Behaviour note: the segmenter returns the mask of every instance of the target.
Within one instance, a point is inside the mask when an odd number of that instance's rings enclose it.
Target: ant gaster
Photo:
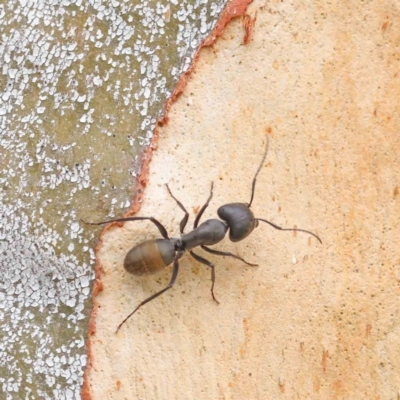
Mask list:
[[[207,247],[218,243],[223,240],[228,230],[230,241],[237,242],[243,240],[258,226],[259,221],[264,222],[279,230],[304,232],[313,236],[321,243],[321,239],[315,234],[306,230],[295,228],[283,228],[271,222],[261,218],[256,218],[250,209],[254,196],[256,180],[266,158],[269,141],[266,135],[266,147],[260,164],[253,179],[250,203],[231,203],[221,206],[216,212],[221,219],[210,219],[200,224],[199,222],[213,195],[213,184],[211,184],[210,195],[195,218],[193,231],[185,234],[184,230],[188,221],[189,214],[181,202],[174,197],[168,185],[165,185],[170,195],[185,214],[180,223],[180,238],[170,238],[165,227],[156,219],[152,217],[129,217],[88,224],[93,225],[100,225],[115,222],[149,220],[157,227],[163,239],[154,239],[145,241],[134,246],[127,254],[124,260],[124,267],[126,271],[137,276],[157,273],[173,263],[173,272],[168,286],[144,300],[125,318],[117,328],[117,333],[122,326],[139,308],[164,293],[174,285],[179,269],[179,260],[186,251],[197,261],[211,268],[211,294],[214,301],[218,302],[214,296],[215,270],[213,263],[193,252],[193,248],[198,247],[214,255],[233,257],[251,266],[257,266],[246,261],[240,257],[229,252],[215,250]]]

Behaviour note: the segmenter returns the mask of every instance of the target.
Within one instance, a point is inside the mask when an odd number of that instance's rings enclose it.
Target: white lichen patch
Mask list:
[[[143,1],[135,3],[126,1],[96,1],[66,0],[60,3],[28,0],[11,0],[0,5],[0,162],[2,167],[0,177],[0,389],[3,399],[79,399],[86,358],[85,343],[90,305],[90,291],[93,275],[95,237],[100,232],[83,224],[79,219],[98,220],[121,214],[129,208],[142,148],[150,143],[158,117],[163,114],[166,101],[183,71],[189,67],[196,49],[213,27],[225,4],[225,0],[210,2],[202,0]]]

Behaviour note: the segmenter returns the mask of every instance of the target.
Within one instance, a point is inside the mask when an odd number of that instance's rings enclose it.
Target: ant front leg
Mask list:
[[[196,217],[194,223],[194,229],[197,228],[199,222],[204,212],[208,206],[210,201],[211,201],[213,194],[213,182],[211,182],[211,185],[210,194],[206,202],[202,207]]]
[[[258,266],[258,264],[255,264],[247,262],[247,261],[240,257],[234,254],[229,252],[225,252],[212,249],[204,245],[201,245],[201,248],[210,253],[214,255],[225,256],[229,256],[239,260],[250,266]]]
[[[192,251],[189,251],[190,255],[197,261],[211,268],[211,281],[212,279],[211,294],[213,299],[218,305],[219,303],[219,302],[215,297],[214,293],[215,275],[215,266],[211,262],[196,254]]]
[[[116,333],[117,333],[127,320],[139,310],[142,306],[156,298],[168,290],[173,287],[174,284],[179,271],[179,253],[177,253],[174,260],[173,265],[173,273],[170,281],[167,287],[151,296],[143,301],[121,322],[117,328]]]

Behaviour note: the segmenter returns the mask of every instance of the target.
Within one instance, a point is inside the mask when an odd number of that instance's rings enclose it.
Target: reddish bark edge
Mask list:
[[[157,149],[159,134],[159,127],[168,122],[168,112],[172,105],[183,91],[194,68],[199,57],[200,52],[203,47],[213,45],[218,37],[223,34],[226,25],[234,18],[245,15],[246,7],[254,0],[233,0],[228,2],[217,24],[211,33],[203,42],[199,47],[195,54],[191,65],[187,71],[181,76],[171,96],[166,103],[164,115],[158,119],[154,134],[150,144],[144,152],[141,159],[141,171],[139,175],[133,197],[133,201],[130,209],[125,216],[130,216],[135,214],[139,211],[149,176],[149,168],[152,157],[153,151]],[[95,249],[96,255],[95,278],[92,294],[93,296],[93,307],[90,318],[89,325],[87,345],[87,350],[88,362],[84,373],[82,391],[81,390],[82,400],[92,400],[90,389],[89,376],[92,366],[93,353],[92,350],[92,338],[96,331],[96,320],[98,305],[96,298],[99,293],[103,290],[103,284],[101,280],[103,273],[103,269],[98,256],[102,243],[102,238],[106,231],[115,225],[120,225],[120,223],[112,223],[102,231]],[[249,43],[254,22],[249,24],[247,17],[243,25],[245,32],[244,45]]]
[[[244,15],[243,22],[243,27],[245,31],[245,35],[243,40],[243,44],[246,45],[250,43],[252,39],[252,37],[253,31],[257,16],[257,12],[254,17],[252,17],[248,14]]]

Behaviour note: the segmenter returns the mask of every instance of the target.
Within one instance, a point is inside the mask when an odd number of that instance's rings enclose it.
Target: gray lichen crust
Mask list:
[[[93,279],[94,240],[99,231],[88,230],[79,222],[80,218],[98,220],[123,213],[129,206],[143,147],[149,144],[158,118],[163,114],[166,100],[170,95],[179,76],[189,67],[196,49],[214,26],[226,2],[184,1],[77,1],[49,2],[45,1],[11,0],[0,5],[0,164],[0,322],[0,392],[8,399],[78,399],[86,360],[85,343],[90,302],[91,283]]]

